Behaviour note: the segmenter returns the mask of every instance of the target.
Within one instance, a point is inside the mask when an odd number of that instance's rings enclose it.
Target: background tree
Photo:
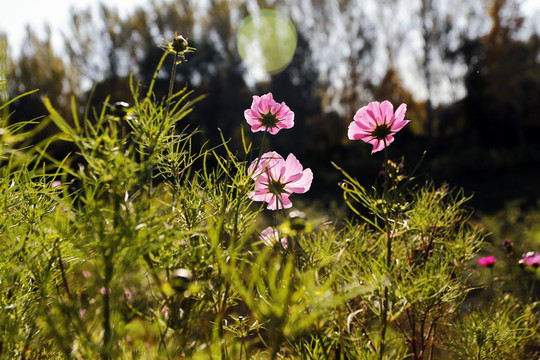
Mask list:
[[[369,158],[369,152],[359,154],[346,139],[346,128],[356,110],[372,99],[390,99],[397,103],[406,102],[409,106],[408,116],[415,121],[401,141],[416,158],[420,148],[431,147],[433,161],[442,174],[464,165],[471,156],[449,161],[456,149],[464,152],[475,146],[518,145],[528,143],[527,134],[538,127],[538,35],[522,32],[523,20],[516,1],[490,0],[480,2],[427,0],[409,1],[387,0],[383,2],[354,0],[326,1],[321,0],[283,1],[213,0],[207,4],[194,0],[181,1],[155,0],[142,7],[134,7],[127,17],[121,17],[114,8],[102,4],[96,9],[72,9],[71,26],[64,33],[66,57],[56,53],[50,45],[50,34],[29,35],[22,56],[12,59],[8,71],[10,96],[38,87],[48,93],[61,113],[70,118],[70,96],[75,94],[79,104],[86,104],[91,86],[96,83],[91,105],[100,108],[109,94],[111,102],[129,100],[128,76],[132,73],[134,80],[143,86],[149,84],[162,54],[161,39],[170,39],[176,31],[185,35],[198,52],[176,74],[175,88],[187,86],[198,95],[207,94],[204,102],[190,116],[190,125],[202,130],[200,141],[219,142],[219,132],[235,141],[241,137],[236,124],[243,122],[243,110],[250,106],[251,95],[273,91],[278,99],[286,101],[297,114],[297,150],[326,162],[322,171],[330,171],[329,162],[337,160],[350,164],[351,171],[361,172]],[[244,17],[264,8],[273,8],[288,15],[296,27],[298,42],[295,57],[283,72],[254,78],[239,56],[235,36]],[[36,94],[35,104],[18,108],[12,120],[40,116],[43,112]],[[156,97],[162,99],[172,64],[168,60],[157,78]],[[437,142],[424,143],[425,134],[437,136]],[[272,145],[289,152],[286,143]],[[434,157],[447,157],[442,162]]]
[[[537,104],[540,99],[540,72],[538,37],[533,34],[527,41],[516,38],[524,22],[517,3],[512,0],[497,0],[492,3],[489,14],[492,21],[491,29],[485,36],[465,40],[461,49],[462,54],[468,67],[468,71],[465,80],[467,95],[464,100],[468,128],[473,140],[485,146],[524,146],[527,141],[525,128],[534,129],[539,126],[538,121],[532,114],[538,112]]]

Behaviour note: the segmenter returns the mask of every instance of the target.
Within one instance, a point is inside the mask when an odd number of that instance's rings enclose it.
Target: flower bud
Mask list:
[[[190,270],[186,269],[175,269],[172,275],[171,281],[171,285],[175,290],[179,292],[184,291],[186,290],[193,278],[192,272]]]
[[[188,48],[188,41],[181,35],[179,35],[175,34],[175,37],[172,43],[172,47],[175,52],[180,54],[187,50]]]
[[[125,102],[117,102],[113,104],[113,115],[120,118],[124,118],[125,117],[127,113],[127,109],[129,108],[129,104]]]
[[[304,230],[306,227],[306,214],[300,211],[291,211],[289,214],[290,224],[290,228],[295,231],[299,232]]]

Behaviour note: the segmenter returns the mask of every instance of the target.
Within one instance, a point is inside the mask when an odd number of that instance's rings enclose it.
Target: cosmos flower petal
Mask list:
[[[276,115],[277,119],[278,118],[282,120],[278,123],[285,128],[293,127],[294,123],[294,114],[287,105],[283,102],[282,102]],[[289,127],[284,127],[287,125]]]
[[[292,175],[300,173],[303,171],[303,167],[301,164],[293,154],[289,154],[286,160],[284,165],[285,171],[283,175],[286,179],[289,179]]]
[[[289,198],[288,195],[282,194],[279,196],[273,196],[273,203],[268,206],[267,208],[271,210],[283,209],[287,209],[291,207],[292,207],[292,203]]]
[[[259,192],[253,191],[255,192],[249,192],[248,195],[249,198],[254,201],[265,201],[267,197],[267,193],[265,192]]]
[[[400,122],[404,121],[405,115],[407,109],[407,105],[403,103],[396,109],[394,116],[395,116],[395,120],[396,122]],[[409,122],[408,119],[407,122]]]
[[[252,109],[254,113],[259,113],[261,109],[260,110],[261,97],[257,96],[258,95],[253,95],[252,98],[252,102],[251,109]]]
[[[271,210],[286,209],[292,207],[292,203],[287,195],[281,194],[283,195],[277,196],[273,195],[270,200],[268,204],[267,209]]]
[[[382,150],[386,147],[388,146],[394,141],[394,137],[390,135],[385,138],[386,139],[381,140],[373,139],[377,142],[376,145],[372,150],[371,154]]]
[[[394,122],[394,125],[392,126],[392,130],[394,133],[399,131],[400,130],[411,121],[409,120],[404,120],[397,122],[399,121]]]
[[[271,227],[266,227],[260,234],[260,240],[267,246],[273,246],[279,242],[280,240],[279,236],[279,232],[275,229]]]
[[[380,109],[383,122],[387,124],[391,124],[393,120],[394,116],[393,106],[389,101],[385,100],[380,105]]]
[[[365,129],[362,129],[357,121],[353,121],[349,126],[348,131],[348,138],[352,140],[358,140],[370,135]]]
[[[250,165],[248,169],[248,173],[251,174],[252,178],[255,180],[260,177],[262,178],[266,176],[266,170],[270,169],[274,167],[282,161],[283,159],[277,152],[272,151],[262,154],[260,158],[253,161]]]
[[[374,121],[377,125],[381,125],[382,123],[382,117],[381,108],[379,102],[374,102],[368,103],[366,111],[366,115]]]
[[[260,100],[258,108],[261,113],[267,113],[272,110],[272,105],[274,101],[273,99],[273,95],[271,92],[260,97]]]
[[[284,188],[288,191],[292,193],[304,193],[308,191],[309,190],[313,180],[313,174],[311,170],[312,169],[307,169],[302,172],[302,176],[297,180],[293,182],[291,182]]]

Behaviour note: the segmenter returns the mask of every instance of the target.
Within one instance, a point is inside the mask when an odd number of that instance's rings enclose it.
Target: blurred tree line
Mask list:
[[[10,56],[7,69],[8,91],[11,97],[36,88],[41,90],[18,101],[12,106],[14,122],[46,116],[40,97],[47,94],[61,113],[70,118],[72,97],[82,110],[87,102],[100,109],[109,94],[111,103],[130,100],[129,75],[143,86],[148,85],[162,54],[161,39],[172,39],[175,31],[184,35],[197,50],[177,71],[176,87],[187,86],[206,97],[190,115],[190,124],[201,129],[201,142],[219,143],[219,130],[228,139],[239,142],[241,125],[256,145],[260,134],[251,134],[244,122],[243,111],[251,105],[251,96],[273,91],[276,101],[285,101],[296,114],[296,126],[285,136],[272,137],[272,148],[284,154],[293,152],[317,174],[313,193],[317,196],[335,185],[339,179],[329,162],[334,161],[361,178],[367,167],[378,167],[381,161],[369,155],[370,148],[346,140],[347,127],[357,109],[370,101],[388,99],[396,105],[408,103],[407,118],[414,120],[392,147],[392,154],[404,154],[412,167],[425,148],[429,150],[424,169],[435,177],[465,183],[475,177],[483,179],[505,172],[538,168],[540,144],[536,135],[540,126],[540,37],[532,28],[526,31],[518,0],[335,0],[258,0],[187,0],[181,1],[153,0],[143,7],[135,7],[123,18],[115,7],[101,4],[98,9],[72,9],[69,29],[64,30],[64,52],[54,51],[49,28],[40,33],[29,26],[19,57]],[[295,24],[298,35],[297,49],[291,62],[282,72],[254,79],[238,54],[235,41],[238,28],[245,16],[265,8],[272,8],[287,14]],[[165,95],[172,58],[158,76],[163,85],[155,88],[157,98]],[[54,156],[64,156],[71,149],[58,146],[50,149]],[[90,100],[90,89],[94,83],[96,88]],[[51,126],[45,135],[55,133]]]

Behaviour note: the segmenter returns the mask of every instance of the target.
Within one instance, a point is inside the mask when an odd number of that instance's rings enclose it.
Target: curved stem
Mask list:
[[[164,61],[168,53],[168,52],[165,51],[160,60],[154,74],[149,87],[146,97],[149,98],[151,96],[155,82],[160,71]]]

